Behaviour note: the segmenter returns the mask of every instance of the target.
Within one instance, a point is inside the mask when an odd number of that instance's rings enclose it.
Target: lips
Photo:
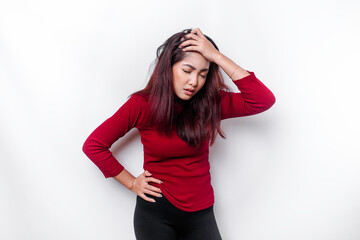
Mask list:
[[[194,89],[191,89],[187,88],[189,89],[184,89],[185,93],[185,94],[189,95],[193,95],[194,93]]]

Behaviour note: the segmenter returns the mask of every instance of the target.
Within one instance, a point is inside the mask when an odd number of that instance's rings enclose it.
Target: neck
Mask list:
[[[177,96],[175,94],[174,98],[174,102],[176,103],[183,104],[187,101],[181,99]]]

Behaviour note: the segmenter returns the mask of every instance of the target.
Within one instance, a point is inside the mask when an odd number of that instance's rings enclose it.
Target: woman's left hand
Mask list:
[[[185,51],[196,51],[202,54],[207,60],[214,63],[221,53],[217,50],[214,46],[205,36],[200,30],[201,29],[198,28],[194,29],[189,33],[185,35],[185,36],[185,40],[183,36],[182,41],[186,40],[178,46],[181,48]]]

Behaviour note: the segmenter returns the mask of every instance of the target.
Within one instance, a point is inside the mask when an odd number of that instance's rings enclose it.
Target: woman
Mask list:
[[[169,240],[174,239],[198,239],[217,240],[221,238],[213,212],[214,196],[210,177],[208,156],[209,146],[213,144],[217,133],[225,139],[220,127],[221,119],[252,115],[268,110],[275,103],[275,97],[265,85],[257,79],[253,72],[245,70],[221,53],[214,42],[198,29],[187,29],[172,36],[158,48],[156,66],[146,87],[142,90],[135,93],[120,107],[116,113],[94,130],[84,143],[83,151],[100,169],[106,177],[113,177],[137,195],[134,217],[135,236],[139,239]],[[144,148],[144,172],[136,178],[117,161],[109,150],[112,144],[134,127],[138,128]],[[232,93],[224,83],[219,66],[233,81],[241,93]]]

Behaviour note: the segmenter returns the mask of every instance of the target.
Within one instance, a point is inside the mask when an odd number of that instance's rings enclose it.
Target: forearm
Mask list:
[[[114,177],[112,177],[122,184],[127,188],[130,190],[131,190],[133,186],[133,182],[135,178],[134,176],[125,169],[123,169],[120,174],[119,174]]]
[[[220,52],[219,52],[217,57],[216,57],[214,62],[223,69],[224,72],[233,80],[237,80],[250,75],[247,71],[239,66],[234,62],[230,59]]]

